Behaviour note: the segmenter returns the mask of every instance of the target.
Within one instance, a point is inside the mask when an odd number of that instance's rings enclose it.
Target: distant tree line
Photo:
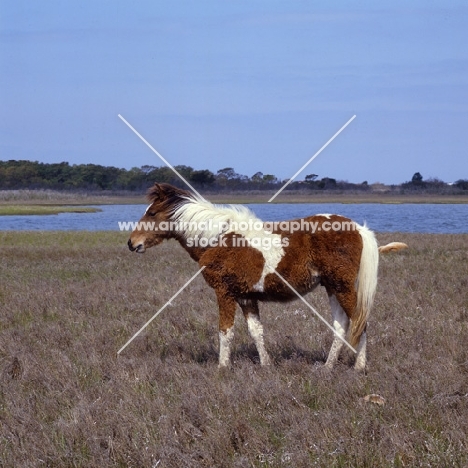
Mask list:
[[[71,165],[67,162],[55,163],[43,163],[35,161],[18,160],[0,161],[0,190],[23,189],[83,190],[96,191],[143,191],[156,182],[165,182],[184,188],[184,184],[171,169],[165,166],[159,167],[147,165],[137,168],[127,169],[91,164]],[[258,172],[249,177],[238,173],[231,167],[223,168],[214,173],[207,169],[198,170],[189,166],[179,165],[174,168],[195,187],[215,191],[244,190],[273,190],[281,188],[288,180],[279,180],[275,175]],[[303,180],[293,182],[287,186],[287,190],[337,190],[370,191],[373,187],[366,181],[358,184],[327,177],[319,178],[317,174],[307,174]],[[410,181],[399,185],[389,186],[392,191],[454,192],[455,191],[468,191],[468,179],[462,179],[451,185],[437,179],[424,180],[421,174],[417,171]]]
[[[423,176],[417,171],[412,177],[411,181],[401,184],[401,188],[406,191],[421,191],[438,193],[446,191],[452,189],[452,191],[457,189],[463,191],[463,190],[468,191],[468,179],[461,179],[451,184],[448,184],[441,180],[437,178],[432,178],[424,180]]]

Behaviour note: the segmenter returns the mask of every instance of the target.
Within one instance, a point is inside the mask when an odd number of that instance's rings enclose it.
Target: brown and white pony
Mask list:
[[[263,330],[259,315],[258,301],[288,301],[298,298],[274,271],[279,273],[301,296],[321,285],[325,287],[328,294],[332,313],[335,336],[325,366],[331,368],[337,360],[346,334],[351,322],[349,342],[357,351],[355,366],[356,370],[364,370],[366,363],[366,327],[376,288],[379,252],[376,240],[372,231],[342,216],[321,214],[285,223],[264,223],[245,207],[221,206],[212,204],[187,191],[165,184],[155,184],[148,192],[149,206],[127,242],[130,250],[142,253],[166,239],[174,238],[203,269],[202,273],[206,281],[215,291],[219,307],[219,367],[229,365],[235,313],[237,304],[241,307],[251,336],[255,342],[262,366],[269,364],[270,360],[264,345]],[[301,229],[290,229],[294,222],[301,224]],[[303,226],[315,226],[314,232]]]

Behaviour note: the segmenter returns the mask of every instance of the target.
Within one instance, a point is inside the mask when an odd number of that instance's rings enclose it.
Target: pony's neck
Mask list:
[[[183,235],[175,232],[173,238],[177,240],[182,247],[187,251],[190,256],[194,261],[198,262],[203,254],[207,249],[206,248],[198,247],[193,246],[188,244],[187,240]]]

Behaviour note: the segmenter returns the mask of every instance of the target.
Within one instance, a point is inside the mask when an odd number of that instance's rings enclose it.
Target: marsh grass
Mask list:
[[[64,206],[36,205],[0,205],[0,216],[17,215],[53,215],[61,213],[92,213],[102,211],[98,208],[90,207]]]
[[[410,203],[464,204],[468,203],[468,194],[457,194],[406,193],[384,192],[360,192],[333,190],[327,191],[296,190],[285,190],[271,203],[344,203],[348,204],[365,203],[399,204]],[[20,205],[25,204],[30,206],[39,205],[47,206],[60,205],[140,204],[146,203],[144,191],[140,193],[125,191],[90,191],[24,190],[0,190],[0,205]],[[276,194],[277,190],[256,190],[222,191],[218,192],[201,190],[202,195],[212,202],[217,203],[236,203],[245,204],[266,203],[272,196]]]
[[[428,204],[464,204],[468,203],[468,195],[460,194],[460,195],[417,193],[373,192],[358,192],[334,190],[326,191],[296,190],[285,190],[273,200],[272,204],[305,203],[328,203],[351,204],[371,203],[384,204],[403,204],[407,203]],[[242,204],[257,203],[265,203],[277,192],[273,190],[271,191],[246,191],[210,193],[206,194],[207,199],[215,203],[238,203]]]
[[[31,207],[38,206],[55,206],[60,205],[65,206],[111,204],[135,204],[144,203],[144,193],[124,192],[100,192],[43,190],[0,190],[0,207],[3,205],[8,206],[23,205],[27,205]]]
[[[242,318],[237,317],[232,370],[217,370],[217,310],[214,293],[199,276],[119,357],[116,352],[198,269],[179,245],[169,242],[138,256],[127,251],[125,233],[51,232],[0,232],[0,467],[316,467],[464,467],[468,465],[468,253],[468,235],[380,234],[381,243],[397,240],[409,243],[410,250],[382,257],[376,305],[369,323],[368,375],[357,375],[350,367],[351,357],[345,354],[332,374],[321,369],[332,340],[330,332],[298,301],[286,305],[263,304],[261,309],[266,332],[266,344],[275,363],[269,368],[260,368],[257,355]],[[320,290],[306,298],[330,319],[326,295]],[[386,399],[384,407],[364,402],[363,397],[374,392]]]

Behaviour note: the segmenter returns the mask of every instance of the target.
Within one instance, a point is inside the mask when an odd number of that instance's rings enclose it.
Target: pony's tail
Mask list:
[[[363,244],[361,255],[360,266],[358,276],[356,281],[357,299],[357,303],[355,311],[351,321],[350,343],[354,348],[358,345],[360,338],[366,327],[368,318],[374,299],[377,283],[379,253],[376,239],[373,232],[365,226],[358,226],[358,231],[361,236]]]
[[[392,242],[390,243],[379,247],[378,249],[380,253],[394,252],[408,248],[408,245],[404,243],[400,242]]]

